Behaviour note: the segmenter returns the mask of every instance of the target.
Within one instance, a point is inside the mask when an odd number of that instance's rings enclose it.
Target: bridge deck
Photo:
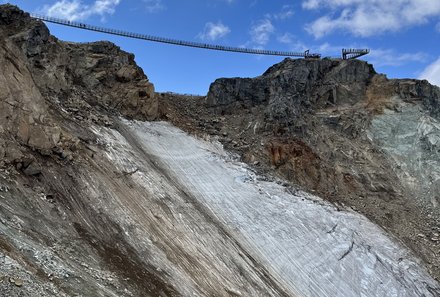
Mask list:
[[[144,40],[169,44],[213,50],[242,53],[251,54],[266,55],[279,56],[292,57],[315,58],[320,58],[321,54],[309,53],[309,51],[301,52],[279,51],[272,50],[254,49],[238,47],[234,47],[219,45],[186,41],[179,40],[148,35],[101,27],[67,20],[34,14],[30,14],[33,18],[52,23],[93,31],[109,34]]]

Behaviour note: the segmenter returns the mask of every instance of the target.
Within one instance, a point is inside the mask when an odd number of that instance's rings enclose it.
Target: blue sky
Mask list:
[[[440,0],[247,0],[73,0],[42,0],[38,1],[8,1],[27,11],[106,27],[176,39],[241,47],[296,51],[310,50],[326,56],[339,56],[342,47],[371,48],[371,54],[363,58],[373,64],[377,71],[384,73],[390,78],[424,78],[440,86]],[[52,34],[63,40],[82,42],[100,40],[110,40],[125,50],[135,54],[137,63],[141,66],[158,91],[169,91],[193,94],[205,94],[211,82],[220,77],[253,77],[259,75],[272,65],[281,61],[283,57],[258,56],[187,48],[130,39],[48,24]]]

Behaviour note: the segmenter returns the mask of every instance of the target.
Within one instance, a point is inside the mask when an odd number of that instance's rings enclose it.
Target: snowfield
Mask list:
[[[430,277],[418,260],[403,246],[380,228],[361,215],[347,210],[340,210],[316,196],[286,187],[279,181],[270,181],[257,175],[249,168],[226,153],[219,143],[194,138],[168,123],[160,122],[141,122],[120,120],[119,128],[115,129],[95,127],[94,132],[106,148],[107,156],[120,171],[130,173],[133,181],[143,187],[149,188],[148,180],[158,180],[164,174],[198,205],[198,209],[205,213],[245,250],[249,257],[264,268],[290,296],[319,296],[323,297],[384,296],[396,297],[411,296],[438,296],[439,288],[438,283]],[[164,201],[172,211],[177,210],[172,216],[180,218],[183,225],[185,220],[169,199]],[[147,158],[155,170],[147,169],[145,163]],[[245,296],[231,289],[232,296]]]

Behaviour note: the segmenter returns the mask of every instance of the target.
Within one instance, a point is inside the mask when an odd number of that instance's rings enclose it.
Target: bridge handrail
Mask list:
[[[63,25],[93,31],[138,39],[176,45],[222,51],[252,54],[265,55],[280,56],[293,57],[316,58],[320,58],[322,55],[315,53],[304,53],[284,51],[280,51],[234,47],[185,41],[160,37],[149,35],[136,33],[101,27],[90,25],[83,23],[52,17],[32,13],[31,16],[36,19],[44,21]]]
[[[347,49],[343,48],[342,51],[342,57],[344,60],[347,59],[353,59],[366,55],[370,53],[370,50],[368,49],[352,49],[354,48]]]

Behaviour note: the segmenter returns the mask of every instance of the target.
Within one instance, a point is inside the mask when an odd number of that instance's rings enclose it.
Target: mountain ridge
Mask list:
[[[0,87],[0,293],[9,296],[220,296],[352,296],[358,294],[382,296],[391,290],[400,296],[438,296],[438,211],[435,185],[438,159],[437,127],[438,89],[418,81],[389,81],[363,61],[317,60],[285,60],[256,79],[221,79],[213,83],[211,92],[205,97],[155,93],[153,85],[135,63],[133,55],[108,42],[80,43],[63,42],[52,36],[45,25],[12,5],[0,5],[0,12]],[[155,120],[165,120],[199,137],[194,138],[168,123]]]

